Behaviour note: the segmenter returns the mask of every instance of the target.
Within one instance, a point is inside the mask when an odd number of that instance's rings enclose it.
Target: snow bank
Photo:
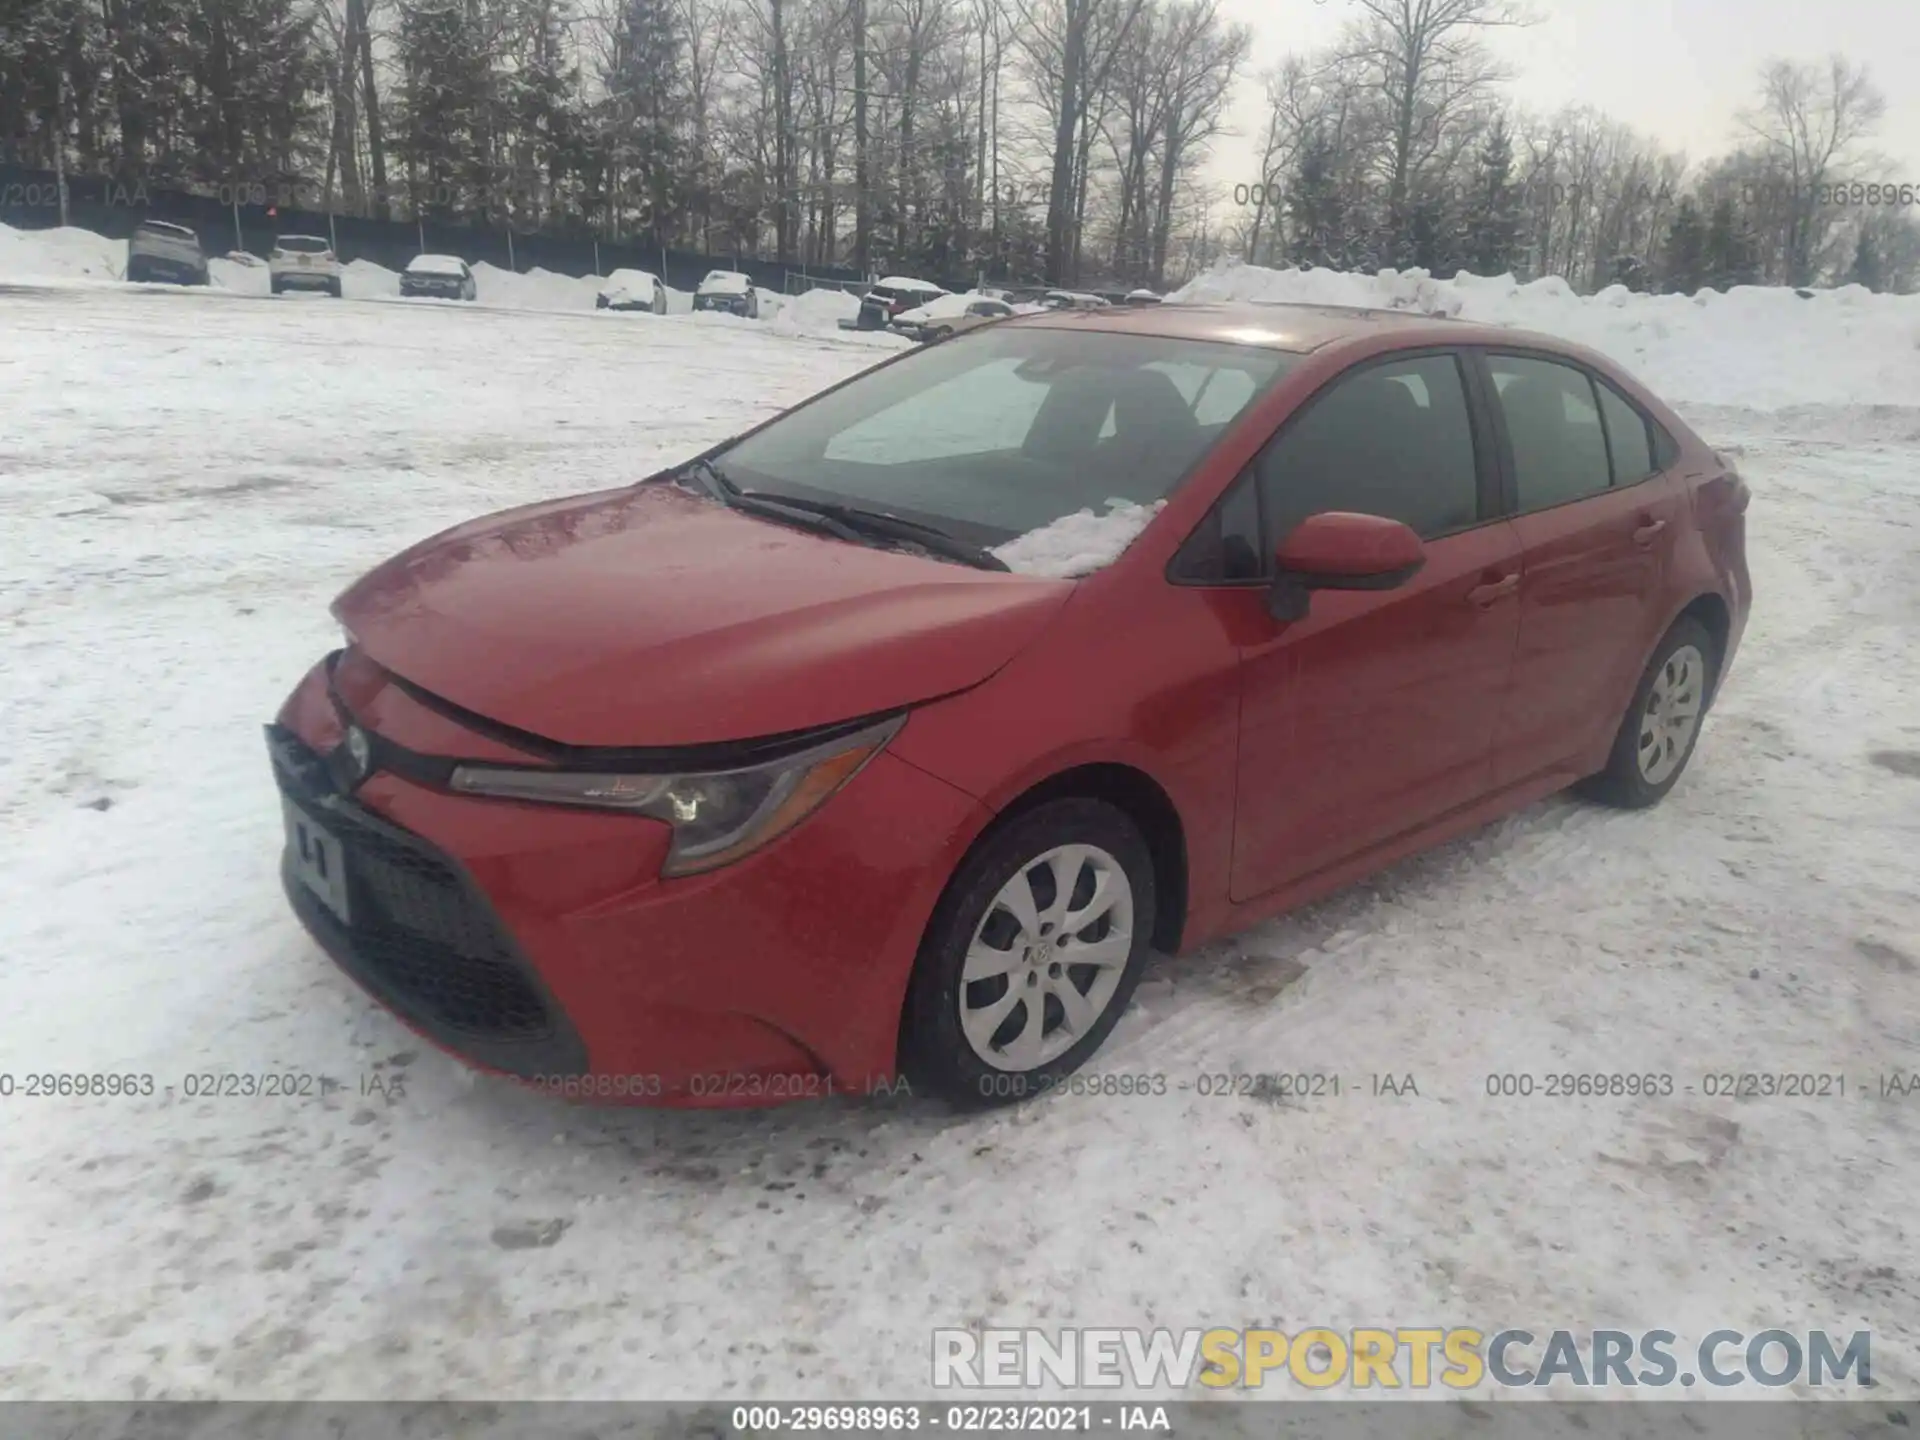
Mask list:
[[[995,548],[994,553],[1016,573],[1067,578],[1086,575],[1115,561],[1165,505],[1163,500],[1146,507],[1125,500],[1109,499],[1105,516],[1085,508]]]
[[[860,307],[858,297],[830,287],[819,287],[795,296],[780,297],[782,302],[771,323],[778,330],[798,332],[837,331],[839,322],[856,318]]]
[[[1588,346],[1619,362],[1672,402],[1774,409],[1797,404],[1920,405],[1920,296],[1878,296],[1857,286],[1814,292],[1810,299],[1784,288],[1744,287],[1689,296],[1635,294],[1619,286],[1581,297],[1559,276],[1519,284],[1510,276],[1435,280],[1421,270],[1363,275],[1325,270],[1287,271],[1229,263],[1169,296],[1169,301],[1244,301],[1350,305],[1409,310],[1540,331]]]
[[[80,228],[64,227],[41,230],[20,230],[0,223],[0,280],[119,280],[124,272],[127,245],[125,241],[113,240]]]

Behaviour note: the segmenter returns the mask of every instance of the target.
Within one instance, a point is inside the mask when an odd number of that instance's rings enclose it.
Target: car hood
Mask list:
[[[747,516],[665,483],[649,484],[502,512],[445,531],[379,566],[338,597],[333,611],[371,660],[414,685],[481,716],[562,744],[597,747],[690,745],[784,733],[882,711],[966,689],[993,674],[1035,637],[1075,589],[1072,581],[978,570],[905,552],[867,548]]]

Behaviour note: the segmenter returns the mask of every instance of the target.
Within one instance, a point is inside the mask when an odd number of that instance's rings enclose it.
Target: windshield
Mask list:
[[[1248,346],[1030,327],[990,327],[876,370],[770,424],[714,457],[730,478],[743,488],[880,509],[931,523],[979,545],[994,545],[1115,499],[1145,506],[1166,498],[1251,401],[1302,358],[1295,354]]]

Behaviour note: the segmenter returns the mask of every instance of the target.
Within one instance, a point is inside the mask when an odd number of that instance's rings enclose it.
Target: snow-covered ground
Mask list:
[[[1713,303],[1505,298],[1505,318],[1562,330],[1626,356],[1743,459],[1758,602],[1744,650],[1687,778],[1663,807],[1629,816],[1557,798],[1238,940],[1160,967],[1093,1070],[1105,1074],[1337,1071],[1339,1099],[1065,1096],[979,1119],[904,1100],[720,1114],[571,1109],[471,1073],[414,1040],[329,965],[290,919],[274,874],[282,826],[257,727],[333,635],[325,604],[356,573],[419,535],[485,509],[632,480],[860,367],[897,343],[711,317],[599,316],[491,306],[365,304],[122,287],[74,278],[0,293],[0,1056],[0,1388],[0,1397],[805,1397],[927,1394],[934,1326],[1398,1325],[1871,1328],[1882,1397],[1920,1395],[1920,1298],[1912,1204],[1920,1169],[1920,1102],[1859,1093],[1882,1074],[1920,1072],[1920,313],[1909,302],[1733,296]],[[1695,1091],[1652,1101],[1488,1098],[1489,1073],[1668,1072]],[[1845,1099],[1708,1099],[1701,1078],[1714,1071],[1845,1073]],[[185,1098],[190,1074],[327,1075],[343,1088],[314,1098]],[[156,1076],[152,1098],[25,1098],[24,1076],[50,1072]],[[1371,1074],[1413,1077],[1419,1094],[1376,1099]]]

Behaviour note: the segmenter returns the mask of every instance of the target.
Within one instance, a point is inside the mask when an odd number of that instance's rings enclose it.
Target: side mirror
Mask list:
[[[1276,576],[1268,598],[1268,610],[1277,620],[1299,620],[1307,615],[1313,590],[1389,590],[1404,584],[1425,564],[1424,546],[1416,533],[1404,523],[1381,516],[1331,511],[1314,514],[1301,521],[1276,547]]]

